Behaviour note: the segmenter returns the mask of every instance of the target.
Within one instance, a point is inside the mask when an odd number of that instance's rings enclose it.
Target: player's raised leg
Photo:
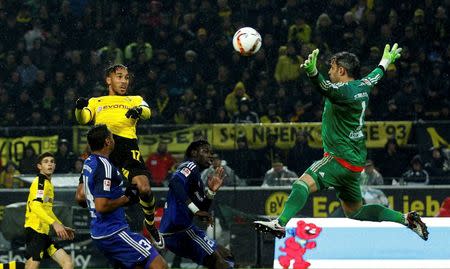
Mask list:
[[[428,230],[426,225],[421,219],[417,212],[410,212],[406,214],[393,210],[383,205],[377,204],[370,204],[362,205],[362,199],[356,200],[354,201],[344,200],[343,201],[341,197],[341,205],[343,209],[346,216],[353,219],[364,221],[373,221],[377,222],[386,221],[395,222],[406,226],[419,235],[422,239],[427,240],[428,238]],[[357,190],[354,190],[359,192],[361,190],[357,184],[356,186]],[[347,190],[346,194],[348,194],[352,192]]]
[[[291,192],[284,206],[281,215],[277,219],[269,221],[255,221],[254,223],[256,230],[264,232],[268,232],[279,238],[285,237],[285,230],[284,226],[288,223],[290,219],[296,215],[304,206],[309,196],[309,194],[317,191],[317,185],[315,181],[311,175],[304,173],[298,180],[293,183]],[[317,162],[313,164],[313,166],[318,163],[322,161],[322,160]]]

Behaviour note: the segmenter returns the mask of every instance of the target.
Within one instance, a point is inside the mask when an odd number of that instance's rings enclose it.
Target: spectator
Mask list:
[[[295,24],[294,24],[289,27],[288,38],[288,42],[293,42],[297,44],[302,44],[309,43],[311,39],[311,35],[312,31],[310,26],[306,23],[304,18],[302,15],[298,14],[295,17]]]
[[[250,101],[248,98],[244,97],[239,101],[238,106],[238,112],[235,113],[232,122],[235,123],[240,123],[245,124],[245,123],[249,124],[254,123],[259,123],[259,118],[258,114],[250,109]]]
[[[433,184],[449,184],[445,177],[450,174],[450,163],[442,147],[432,147],[430,150],[431,155],[429,159],[425,164],[425,168],[430,174],[432,178],[431,180]]]
[[[31,87],[36,79],[36,75],[38,71],[38,68],[33,64],[31,60],[30,55],[23,55],[22,60],[22,64],[18,66],[17,71],[19,72],[22,83],[22,86],[27,87]]]
[[[383,152],[378,156],[377,163],[379,163],[380,173],[386,177],[396,177],[401,175],[400,173],[406,169],[405,164],[407,162],[407,158],[404,153],[399,147],[397,143],[396,139],[392,138],[386,142]]]
[[[152,187],[153,186],[160,187],[165,186],[166,180],[169,175],[171,170],[175,163],[175,160],[171,153],[168,152],[168,147],[167,143],[161,141],[158,145],[157,152],[150,154],[146,161],[146,167],[150,172],[152,176],[150,183]]]
[[[20,188],[24,186],[24,183],[17,177],[21,174],[20,173],[16,168],[15,164],[11,161],[7,162],[4,169],[0,174],[0,188]]]
[[[405,172],[402,176],[405,183],[409,185],[428,185],[429,183],[429,175],[427,171],[423,169],[423,163],[422,159],[420,155],[415,155],[411,161],[410,163],[411,165],[410,169]]]
[[[68,140],[63,138],[59,141],[58,145],[58,149],[56,153],[55,154],[55,163],[57,163],[55,170],[55,173],[69,173],[71,172],[76,159],[76,155],[71,151],[70,152],[69,144]]]
[[[374,164],[372,160],[368,159],[366,162],[365,167],[362,173],[361,174],[361,185],[384,185],[384,183],[383,176],[375,169]]]
[[[278,139],[278,135],[268,133],[266,137],[266,146],[261,149],[260,148],[257,152],[258,159],[260,163],[261,170],[261,174],[264,174],[266,172],[266,168],[271,166],[275,159],[279,160],[283,163],[285,163],[285,157],[286,153],[281,149],[276,146],[276,143]]]
[[[153,49],[150,43],[146,42],[145,41],[144,36],[141,32],[136,39],[136,41],[131,43],[125,47],[124,55],[126,60],[130,62],[137,62],[138,57],[142,52],[146,63],[150,61],[152,59],[153,55]]]
[[[81,158],[77,158],[74,163],[72,168],[71,173],[80,174],[82,172],[84,163],[84,159]]]
[[[285,166],[284,166],[283,162],[278,159],[274,159],[272,163],[272,168],[267,171],[264,177],[264,181],[263,182],[262,187],[273,186],[291,186],[294,181],[298,179],[298,177],[296,173],[292,171],[291,171]]]
[[[24,174],[33,174],[37,173],[36,166],[37,161],[37,157],[36,153],[34,149],[31,145],[29,145],[25,147],[22,158],[19,163],[19,171]]]
[[[112,38],[110,38],[109,42],[108,40],[108,45],[101,48],[98,51],[103,63],[105,64],[109,63],[109,64],[113,63],[114,64],[123,64],[123,53],[121,49],[117,47],[117,42]]]
[[[278,123],[283,122],[282,118],[278,115],[278,112],[275,104],[271,103],[269,103],[267,107],[267,111],[266,114],[261,117],[261,123]]]
[[[274,77],[279,84],[286,87],[290,90],[296,90],[296,85],[301,73],[299,66],[303,63],[303,59],[300,55],[299,56],[293,43],[289,43],[285,49],[280,47],[279,57],[276,65]]]
[[[215,169],[219,167],[223,167],[224,171],[223,186],[244,186],[246,181],[242,181],[232,168],[228,166],[226,160],[223,160],[218,154],[214,154],[213,157],[212,165],[208,168],[204,170],[201,174],[202,181],[206,184],[208,178],[213,175]]]
[[[248,99],[250,99],[251,98],[247,95],[245,86],[243,82],[238,82],[235,86],[232,92],[227,95],[225,99],[225,108],[227,112],[230,117],[234,115],[238,110],[238,105],[240,100],[244,97]]]

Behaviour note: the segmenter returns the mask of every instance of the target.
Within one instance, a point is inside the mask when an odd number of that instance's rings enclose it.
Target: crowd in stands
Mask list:
[[[0,112],[1,126],[73,125],[73,105],[78,96],[88,97],[106,94],[103,79],[103,69],[111,63],[125,63],[133,74],[131,94],[141,94],[151,105],[153,112],[152,123],[269,122],[300,122],[320,120],[322,98],[315,92],[299,66],[314,48],[321,48],[320,70],[327,73],[329,56],[344,49],[357,54],[361,62],[361,77],[376,67],[386,43],[398,42],[403,49],[402,58],[387,70],[386,78],[372,91],[367,120],[434,120],[449,119],[449,69],[450,55],[448,1],[330,0],[250,0],[124,1],[113,0],[77,1],[64,0],[44,1],[19,1],[5,0],[0,2]],[[232,49],[231,40],[235,30],[243,26],[252,26],[261,33],[263,41],[262,49],[254,57],[242,57]]]
[[[385,44],[398,42],[403,49],[402,56],[396,64],[388,67],[385,78],[372,90],[365,120],[450,120],[450,40],[449,1],[331,0],[252,0],[126,1],[112,0],[72,1],[68,0],[24,1],[2,0],[0,4],[0,126],[74,126],[74,106],[76,98],[106,95],[103,77],[103,69],[112,63],[126,64],[133,75],[130,93],[143,96],[153,110],[149,124],[320,122],[323,101],[299,66],[313,49],[320,48],[319,70],[326,75],[330,55],[343,50],[357,54],[361,62],[360,76],[366,75],[378,64]],[[306,145],[304,134],[299,134],[294,148],[282,153],[275,146],[274,137],[267,137],[267,146],[259,152],[248,149],[245,138],[237,138],[238,151],[220,156],[239,177],[229,180],[236,183],[248,178],[263,178],[268,170],[283,171],[284,167],[299,174],[321,155]],[[381,182],[379,178],[370,179],[373,175],[398,178],[398,182],[433,183],[430,177],[449,175],[448,157],[441,148],[430,150],[429,155],[415,157],[399,148],[394,139],[390,140],[384,150],[369,156],[368,171],[369,182]],[[252,57],[243,57],[233,50],[231,43],[234,32],[242,26],[250,26],[261,32],[263,45],[260,51]],[[78,172],[83,161],[70,151],[67,141],[60,141],[56,155],[58,172]],[[160,170],[154,185],[159,187],[176,161],[159,156],[152,156],[147,163],[149,170],[155,162],[163,161],[166,172]],[[32,161],[35,155],[32,148],[26,150],[18,171],[25,173],[33,171]]]

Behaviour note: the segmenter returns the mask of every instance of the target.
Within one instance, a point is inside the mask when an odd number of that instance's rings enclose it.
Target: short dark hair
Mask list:
[[[116,72],[119,69],[124,69],[128,70],[128,69],[125,65],[121,64],[115,64],[108,66],[105,70],[105,78],[110,76],[111,74]]]
[[[340,52],[333,55],[330,60],[330,64],[334,62],[339,66],[344,68],[347,72],[349,77],[356,78],[356,77],[359,73],[360,69],[360,62],[358,58],[355,54],[349,52],[343,51],[345,52]]]
[[[41,154],[40,154],[37,159],[37,164],[40,164],[44,158],[49,157],[51,157],[55,159],[55,157],[53,153],[49,152],[45,152]]]
[[[204,139],[201,139],[194,141],[190,143],[190,144],[186,150],[185,153],[185,157],[188,158],[192,158],[192,151],[197,150],[202,147],[208,145],[210,145],[208,141]]]
[[[100,124],[94,126],[88,131],[87,136],[88,143],[92,151],[101,150],[104,146],[105,144],[105,140],[109,137],[111,133],[110,131],[105,124]]]

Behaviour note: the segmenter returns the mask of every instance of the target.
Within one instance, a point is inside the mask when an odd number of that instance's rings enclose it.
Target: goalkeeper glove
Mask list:
[[[398,44],[396,42],[392,47],[392,49],[391,49],[389,44],[385,44],[387,45],[385,46],[382,58],[379,64],[381,66],[386,70],[389,65],[390,64],[395,62],[401,55],[402,48],[398,48]]]
[[[83,108],[88,106],[88,99],[83,97],[81,97],[77,99],[76,104],[76,109],[83,109]]]
[[[135,119],[139,118],[142,113],[142,107],[135,106],[137,107],[133,107],[129,109],[125,115],[127,118],[131,118]]]
[[[305,69],[306,72],[309,77],[311,77],[317,75],[318,71],[316,66],[317,64],[317,57],[319,53],[319,49],[315,49],[311,54],[309,54],[308,58],[300,67]]]
[[[136,186],[134,185],[129,185],[125,190],[124,194],[129,200],[129,201],[126,205],[126,206],[130,206],[138,202],[139,202],[139,192]]]

